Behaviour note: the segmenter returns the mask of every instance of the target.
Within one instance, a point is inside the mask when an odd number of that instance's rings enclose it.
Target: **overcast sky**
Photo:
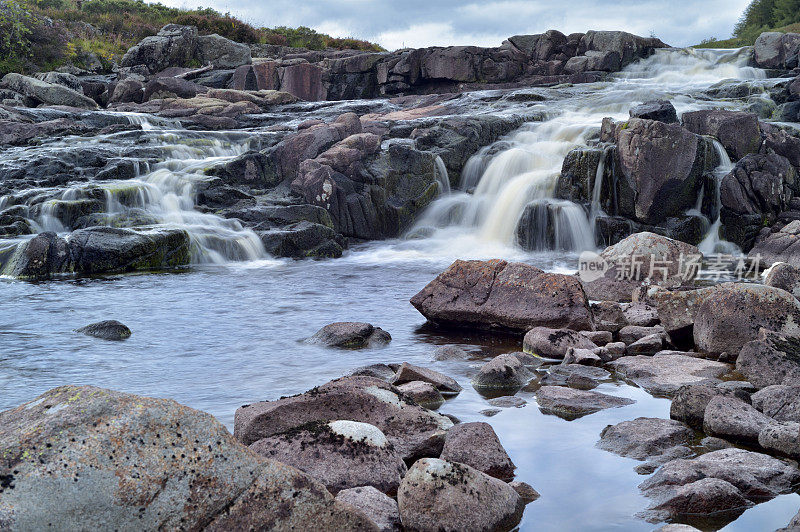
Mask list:
[[[497,46],[510,35],[540,33],[548,29],[558,29],[566,34],[590,30],[624,30],[644,36],[654,34],[669,44],[679,46],[694,44],[707,37],[727,38],[749,0],[566,0],[556,1],[534,0],[490,0],[475,2],[460,0],[160,0],[166,4],[179,7],[212,7],[223,12],[227,11],[256,26],[307,26],[338,37],[351,36],[376,42],[388,49],[437,45],[464,45]]]

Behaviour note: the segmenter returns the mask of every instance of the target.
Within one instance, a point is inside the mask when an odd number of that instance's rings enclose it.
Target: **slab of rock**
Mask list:
[[[694,431],[678,421],[656,418],[639,417],[633,420],[607,426],[601,433],[601,438],[597,445],[600,448],[624,456],[640,460],[661,454],[669,448],[689,442],[694,437]]]
[[[426,458],[418,461],[411,467],[402,482],[397,496],[403,528],[407,530],[511,530],[520,522],[525,504],[515,490],[504,482],[468,466],[439,459]]]
[[[510,330],[516,332],[525,332],[537,326],[558,328],[565,327],[577,330],[593,330],[592,318],[587,298],[579,282],[574,277],[548,273],[527,264],[511,263],[501,260],[479,261],[466,261],[458,260],[411,299],[412,305],[432,322],[449,326]]]
[[[639,118],[658,121],[666,123],[677,123],[678,119],[676,110],[669,100],[653,100],[634,106],[629,111],[630,118]]]
[[[626,354],[629,356],[646,355],[654,355],[662,350],[664,342],[664,333],[656,333],[644,337],[637,340],[626,347]]]
[[[555,386],[568,386],[572,388],[587,390],[597,387],[601,381],[610,380],[611,374],[607,371],[599,367],[590,366],[575,364],[563,364],[550,367],[548,372],[541,380],[541,384]]]
[[[526,405],[527,401],[519,397],[513,396],[503,396],[488,400],[489,404],[496,407],[507,408],[520,408]]]
[[[571,420],[609,408],[617,408],[635,403],[635,401],[627,398],[623,398],[592,391],[581,390],[557,386],[542,386],[536,393],[537,402],[539,407],[544,413],[556,415],[565,419]]]
[[[50,83],[16,73],[9,73],[4,76],[0,85],[4,88],[9,88],[15,91],[46,105],[61,106],[66,106],[92,110],[99,109],[96,102],[83,94],[62,85]]]
[[[371,486],[363,486],[339,491],[336,496],[337,501],[355,508],[369,518],[377,527],[380,532],[400,532],[401,526],[398,504],[395,500]]]
[[[533,487],[526,483],[521,481],[513,481],[508,484],[518,493],[526,505],[538,499],[540,495]]]
[[[748,254],[749,258],[754,259],[758,256],[764,264],[774,264],[780,262],[786,263],[796,268],[800,268],[800,226],[800,221],[796,220],[786,225],[778,231],[769,234],[758,240]],[[776,274],[776,278],[771,281],[769,287],[778,282],[782,284],[789,282],[792,276],[788,275],[786,280],[778,281],[778,277],[783,277]],[[776,286],[784,289],[784,286]]]
[[[453,360],[466,360],[470,358],[470,354],[458,346],[450,345],[446,345],[437,348],[434,352],[433,355],[434,360],[440,361]]]
[[[621,329],[618,334],[619,340],[627,344],[631,344],[643,338],[656,334],[662,334],[665,332],[663,327],[659,326],[647,327],[630,325]]]
[[[454,425],[448,418],[402,400],[400,391],[383,381],[368,377],[346,377],[328,383],[302,394],[273,401],[261,402],[241,407],[236,411],[234,422],[234,434],[239,441],[249,445],[261,439],[283,433],[310,422],[334,420],[345,420],[358,421],[375,425],[384,433],[404,459],[411,459],[416,457],[438,455],[444,442],[444,432]]]
[[[678,445],[666,449],[660,454],[648,457],[645,462],[635,467],[634,470],[637,474],[644,475],[649,475],[656,471],[661,466],[670,461],[681,458],[692,458],[697,454],[690,448],[685,445]]]
[[[563,359],[570,348],[586,349],[591,350],[596,349],[597,345],[584,335],[579,332],[568,329],[553,329],[545,327],[536,327],[526,333],[523,342],[523,348],[525,352],[531,353],[541,357],[557,359]]]
[[[766,426],[759,432],[758,439],[758,443],[763,449],[796,459],[800,458],[800,423],[794,422],[776,422]]]
[[[769,417],[779,421],[785,421],[800,422],[800,386],[770,385],[753,394],[751,398],[753,407]]]
[[[534,376],[521,361],[518,357],[513,354],[503,354],[494,358],[482,366],[479,371],[472,380],[472,386],[479,390],[486,389],[518,389],[526,385]]]
[[[595,331],[580,331],[581,334],[585,336],[597,346],[603,346],[613,341],[613,334],[611,331],[601,330]]]
[[[387,332],[368,323],[354,322],[337,322],[325,326],[307,340],[310,343],[334,347],[353,349],[368,347],[374,347],[384,345],[390,342],[391,336]]]
[[[768,271],[764,279],[764,285],[782,289],[790,293],[796,298],[800,297],[800,269],[788,263],[779,262],[774,264]]]
[[[444,403],[445,399],[436,387],[431,383],[423,381],[412,381],[398,386],[398,390],[402,392],[404,396],[408,397],[421,406],[433,410],[437,409]]]
[[[711,399],[706,407],[704,415],[703,429],[706,434],[723,438],[735,442],[757,444],[759,432],[773,421],[749,404],[734,397],[719,395]]]
[[[513,478],[516,467],[511,460],[496,434],[489,424],[483,422],[459,423],[448,431],[440,458],[452,462],[456,462],[468,465],[490,476],[505,480]]]
[[[4,528],[32,530],[56,529],[107,528],[109,523],[121,529],[172,529],[185,528],[215,530],[247,529],[266,526],[277,529],[306,529],[319,527],[327,529],[376,530],[362,515],[336,502],[322,484],[294,468],[261,457],[239,444],[213,416],[181,405],[171,400],[154,399],[88,386],[64,386],[52,390],[19,407],[0,413],[0,444],[5,456],[0,468],[0,520]]]
[[[757,339],[744,345],[736,361],[736,369],[756,387],[761,388],[772,385],[783,384],[791,386],[800,385],[800,339],[776,333],[762,329]]]
[[[337,420],[328,422],[313,422],[293,428],[289,431],[259,440],[248,447],[260,455],[300,469],[321,482],[334,494],[341,490],[362,486],[372,486],[384,493],[395,494],[401,479],[406,473],[405,463],[384,434],[375,425],[347,420]]]
[[[586,349],[570,348],[564,358],[562,362],[566,364],[577,364],[591,366],[600,366],[603,362],[601,357],[596,353],[600,348],[590,349]]]
[[[75,331],[90,336],[103,339],[120,341],[129,338],[132,334],[129,328],[117,320],[106,320],[81,327]]]
[[[715,386],[703,384],[689,385],[680,387],[673,396],[670,412],[671,418],[682,422],[697,430],[702,430],[707,406],[712,399],[718,396],[726,396],[745,400],[747,395]]]
[[[762,142],[758,118],[755,114],[737,111],[716,109],[687,112],[681,116],[685,129],[701,135],[709,135],[717,138],[734,161],[738,160],[751,153],[758,153]]]
[[[609,363],[610,367],[620,376],[633,382],[652,394],[666,396],[672,395],[683,385],[704,383],[715,384],[720,382],[720,377],[730,371],[731,367],[725,363],[678,355],[656,355],[652,356],[626,356]]]
[[[399,368],[391,382],[392,384],[399,385],[416,381],[421,381],[431,383],[443,395],[456,395],[463,389],[454,379],[434,370],[414,365],[404,362]]]

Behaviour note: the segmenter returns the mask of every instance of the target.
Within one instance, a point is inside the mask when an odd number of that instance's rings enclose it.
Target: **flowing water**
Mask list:
[[[403,239],[358,245],[339,260],[295,261],[268,258],[255,234],[235,222],[193,210],[196,188],[207,178],[203,170],[249,150],[263,131],[217,133],[177,131],[172,124],[134,115],[126,117],[144,130],[92,139],[67,139],[47,146],[0,151],[0,164],[19,164],[59,144],[96,143],[130,155],[141,145],[156,146],[161,154],[157,161],[143,156],[133,179],[70,184],[67,188],[37,190],[23,197],[0,197],[0,205],[27,204],[39,229],[63,230],[64,208],[86,198],[102,202],[107,224],[119,213],[142,216],[155,226],[182,227],[191,233],[195,266],[186,272],[28,283],[0,280],[0,410],[15,406],[59,384],[90,384],[175,400],[211,413],[231,428],[234,410],[242,404],[301,392],[368,363],[409,361],[451,374],[465,389],[440,409],[465,421],[485,420],[492,424],[518,468],[518,479],[531,483],[543,496],[526,509],[522,530],[651,530],[656,527],[634,516],[648,505],[636,486],[645,479],[632,470],[639,463],[595,448],[601,430],[607,425],[641,416],[669,417],[669,402],[619,380],[602,384],[597,390],[637,400],[635,404],[569,421],[542,414],[535,405],[535,384],[517,393],[529,404],[487,417],[480,413],[490,406],[468,383],[481,364],[495,355],[520,349],[520,339],[438,331],[428,327],[407,300],[456,258],[499,258],[522,260],[551,271],[574,272],[577,251],[594,247],[593,221],[601,212],[599,197],[593,196],[588,208],[552,198],[564,156],[574,147],[587,146],[596,138],[602,117],[626,118],[630,106],[655,98],[670,98],[679,112],[735,104],[696,98],[696,91],[728,78],[759,80],[764,72],[746,67],[743,52],[665,50],[628,68],[612,81],[561,89],[560,97],[536,105],[547,119],[530,123],[473,156],[460,176],[448,176],[443,164],[437,164],[441,194]],[[389,331],[394,339],[387,348],[356,351],[329,350],[301,342],[326,323],[349,320],[371,322]],[[747,511],[726,530],[771,530],[785,525],[797,510],[800,496],[792,493]],[[528,253],[516,246],[516,224],[528,206],[555,225],[557,249]],[[111,343],[78,335],[72,330],[101,319],[118,319],[132,328],[133,336],[125,342]],[[456,343],[471,353],[470,361],[434,362],[430,356],[435,346]],[[703,247],[719,247],[714,219]],[[593,190],[598,190],[603,173],[598,171]],[[719,176],[731,163],[727,160],[717,170]]]

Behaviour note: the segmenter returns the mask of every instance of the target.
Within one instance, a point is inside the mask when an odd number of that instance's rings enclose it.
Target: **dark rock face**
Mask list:
[[[633,420],[607,426],[601,433],[601,438],[597,445],[600,448],[624,456],[642,460],[661,454],[669,448],[690,442],[694,435],[694,431],[677,421],[655,418],[640,417]]]
[[[586,296],[577,279],[563,275],[546,273],[530,265],[499,260],[483,261],[464,261],[458,260],[410,300],[412,305],[432,322],[447,326],[501,329],[522,332],[537,326],[560,328],[566,327],[578,330],[593,329],[591,314]]]
[[[638,105],[630,109],[629,113],[631,118],[638,118],[658,121],[666,123],[674,123],[678,122],[677,112],[672,104],[669,100],[653,100]]]
[[[260,152],[248,152],[221,166],[210,168],[207,173],[221,178],[227,185],[241,185],[257,189],[266,189],[271,188],[279,184],[281,180],[277,173],[273,160]]]
[[[749,154],[758,153],[762,142],[758,119],[755,114],[735,111],[719,110],[703,110],[684,113],[682,116],[683,126],[691,132],[702,135],[709,135],[717,138],[734,161],[738,160]]]
[[[500,442],[495,432],[489,424],[480,422],[462,423],[455,426],[447,432],[441,458],[443,460],[465,464],[493,477],[506,480],[514,477],[515,466]]]
[[[746,377],[752,384],[758,388],[782,384],[791,386],[800,385],[800,341],[793,335],[783,335],[762,329],[758,334],[758,338],[745,344],[741,350],[736,362],[736,369]]]
[[[368,323],[352,322],[337,322],[325,326],[307,340],[310,343],[320,344],[325,346],[355,349],[367,347],[373,347],[388,344],[392,337],[387,332]]]
[[[198,33],[197,28],[190,26],[182,26],[174,24],[169,24],[161,29],[157,35],[146,38],[126,52],[121,62],[121,67],[132,67],[138,65],[145,65],[151,73],[159,72],[169,67],[181,67],[189,64],[196,54]]]
[[[0,487],[0,521],[4,527],[22,529],[104,527],[110,522],[121,528],[140,529],[205,528],[211,530],[237,529],[268,525],[275,528],[303,528],[319,526],[332,529],[373,530],[371,522],[352,509],[335,502],[324,486],[294,468],[259,457],[237,442],[214,417],[167,400],[153,399],[87,386],[64,386],[47,392],[34,401],[0,414],[0,444],[5,451],[0,475],[11,482]]]
[[[107,320],[88,325],[75,330],[85,335],[108,340],[124,340],[130,337],[132,333],[129,328],[120,322],[115,320]]]
[[[763,236],[753,247],[747,255],[751,258],[760,257],[764,264],[773,264],[777,262],[785,262],[790,267],[800,267],[800,245],[798,245],[798,236],[800,236],[800,221],[795,220],[786,225],[779,230]],[[766,284],[785,289],[785,283],[788,282],[785,266],[781,266],[772,277],[771,282]],[[773,283],[783,284],[779,287]],[[778,276],[784,279],[779,281]]]
[[[401,483],[398,493],[398,501],[402,524],[405,530],[492,530],[501,531],[512,530],[521,519],[525,504],[515,490],[504,482],[483,473],[467,465],[431,458],[426,458],[418,461],[411,467]]]
[[[185,99],[194,98],[200,92],[205,92],[205,88],[185,79],[173,77],[157,77],[146,84],[144,88],[143,101],[148,101],[154,99],[177,98]]]
[[[798,66],[798,49],[800,49],[800,34],[794,33],[764,32],[756,40],[754,47],[754,62],[759,68],[774,69],[791,69]]]
[[[333,258],[338,258],[342,256],[344,250],[347,246],[347,242],[330,227],[320,224],[304,221],[289,225],[284,228],[261,232],[260,236],[266,251],[274,256],[301,259],[310,258],[314,259]]]

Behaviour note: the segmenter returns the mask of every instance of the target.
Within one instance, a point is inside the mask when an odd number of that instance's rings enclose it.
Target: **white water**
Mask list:
[[[714,171],[715,183],[714,189],[713,218],[714,219],[707,234],[698,246],[698,248],[704,255],[708,255],[716,253],[729,254],[737,254],[742,252],[735,244],[721,239],[719,233],[721,225],[720,210],[721,210],[720,187],[722,179],[733,169],[733,164],[725,149],[719,141],[713,140],[715,150],[721,162]],[[702,196],[703,190],[700,197],[697,202],[702,202]]]

